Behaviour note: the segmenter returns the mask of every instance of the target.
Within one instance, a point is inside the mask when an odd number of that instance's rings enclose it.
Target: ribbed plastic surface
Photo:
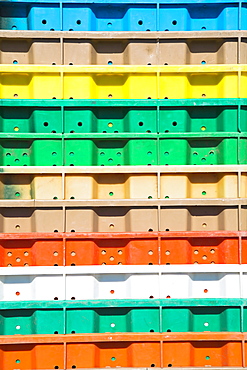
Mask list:
[[[230,135],[238,132],[247,133],[247,99],[203,99],[193,100],[189,99],[179,100],[109,100],[56,100],[2,99],[0,103],[0,132],[20,134],[28,133],[43,134],[59,133],[88,134],[104,133],[106,137],[115,133],[137,133],[141,135],[147,133],[155,133],[166,134],[167,138],[174,134],[188,133],[199,133],[201,138],[210,133],[222,133]]]
[[[247,71],[246,65],[221,65],[179,66],[86,66],[57,66],[9,65],[0,65],[0,98],[9,99],[15,98],[28,99],[144,99],[177,99],[224,98],[247,98],[247,93],[246,83]]]
[[[206,232],[202,232],[124,233],[58,233],[40,234],[36,233],[28,234],[0,234],[0,261],[1,267],[26,266],[101,265],[150,265],[163,264],[167,265],[176,264],[247,264],[247,232]]]
[[[230,30],[247,29],[246,19],[246,3],[238,1],[205,1],[196,2],[190,1],[169,2],[163,1],[156,1],[140,2],[136,3],[132,1],[114,1],[110,3],[103,1],[80,3],[78,4],[71,1],[15,1],[2,1],[0,24],[1,29],[23,30],[27,29],[34,30],[41,30],[100,31],[174,31],[207,30]]]
[[[155,65],[199,64],[225,64],[246,63],[247,57],[246,31],[226,31],[172,32],[114,32],[114,38],[111,32],[53,32],[42,31],[38,32],[30,31],[0,31],[0,62],[6,64],[45,64],[106,65],[144,65],[151,64]]]
[[[247,274],[245,265],[197,265],[127,266],[88,266],[80,267],[76,266],[56,267],[4,267],[0,268],[0,300],[7,301],[48,300],[65,300],[116,299],[127,299],[180,298],[247,298]]]
[[[222,300],[218,299],[182,300],[167,299],[162,301],[156,300],[118,300],[84,301],[75,302],[71,301],[50,301],[4,302],[0,302],[0,315],[1,319],[0,330],[0,335],[62,334],[91,333],[148,332],[202,332],[206,331],[215,332],[234,332],[246,331],[247,323],[246,300],[230,299]]]

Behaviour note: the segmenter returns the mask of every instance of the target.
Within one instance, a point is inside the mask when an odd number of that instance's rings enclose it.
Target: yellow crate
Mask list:
[[[170,99],[229,98],[247,98],[247,65],[218,65],[184,66],[75,66],[56,66],[8,65],[0,65],[0,98],[7,99],[17,98],[26,99],[107,99],[145,99],[166,98]]]

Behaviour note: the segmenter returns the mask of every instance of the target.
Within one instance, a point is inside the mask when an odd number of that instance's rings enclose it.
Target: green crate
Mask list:
[[[162,319],[162,327],[164,332],[197,332],[210,331],[219,332],[223,331],[236,332],[241,332],[240,307],[210,307],[181,307],[163,308]]]
[[[0,335],[29,334],[60,334],[83,333],[105,333],[128,332],[201,332],[205,331],[218,332],[242,332],[247,330],[247,299],[168,299],[166,300],[122,300],[78,301],[42,301],[0,302]]]
[[[0,134],[0,142],[1,166],[112,166],[135,165],[188,165],[247,164],[247,136],[241,134],[228,133],[224,136],[215,132],[215,136],[206,135],[205,133],[203,137],[196,134],[171,134],[167,135],[151,134],[115,134],[110,136],[103,134],[52,134],[48,135],[44,134],[36,134],[33,139],[34,134],[11,135]]]
[[[93,107],[64,107],[64,133],[105,133],[109,134],[120,133],[157,133],[157,107],[148,106],[148,107],[143,106],[133,107],[116,106],[108,104],[107,106]]]
[[[43,107],[38,107],[32,104],[36,103],[29,102],[30,106],[15,106],[15,101],[13,101],[13,106],[0,106],[0,133],[44,133],[48,134],[51,133],[63,133],[63,120],[62,111],[61,107],[55,107],[53,106],[49,107],[50,103],[46,102]]]
[[[119,134],[111,138],[102,136],[100,137],[90,137],[87,139],[82,137],[67,135],[65,138],[65,142],[64,157],[65,155],[64,165],[69,166],[110,166],[133,165],[158,165],[158,140],[157,135],[137,137],[129,137],[123,134]]]
[[[0,141],[0,165],[3,166],[59,166],[63,165],[63,145],[62,138],[54,137],[53,138],[49,136],[45,137],[32,139],[31,136],[27,137],[19,137],[14,139],[8,137],[3,139],[1,134]]]
[[[160,146],[159,147],[159,165],[223,165],[246,164],[247,158],[246,154],[247,146],[246,137],[234,136],[228,135],[232,137],[219,137],[215,134],[213,137],[203,136],[195,136],[189,135],[186,137],[182,137],[178,133],[176,137],[160,136],[159,139]]]
[[[80,100],[75,99],[61,100],[9,99],[0,99],[0,132],[11,133],[73,133],[78,134],[89,133],[93,134],[98,133],[112,134],[117,133],[198,133],[220,132],[224,133],[231,132],[247,132],[247,99],[172,99],[158,100],[154,99],[140,100],[131,99],[121,100],[92,100],[88,99]]]
[[[192,106],[180,107],[182,106],[173,107],[161,106],[159,110],[159,133],[175,133],[196,132],[202,134],[208,132],[239,132],[238,117],[238,106]],[[245,131],[247,131],[247,123],[246,116],[242,113],[243,125],[241,128]]]

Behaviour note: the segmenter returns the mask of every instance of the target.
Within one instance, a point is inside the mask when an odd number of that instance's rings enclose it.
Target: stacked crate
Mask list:
[[[65,369],[119,367],[246,367],[247,295],[247,219],[246,64],[246,3],[239,1],[111,1],[37,1],[1,0],[0,5],[0,123],[0,197],[0,357],[1,369]]]

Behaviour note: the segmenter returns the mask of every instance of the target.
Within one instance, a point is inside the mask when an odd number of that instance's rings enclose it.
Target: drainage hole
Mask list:
[[[139,25],[143,25],[143,21],[141,20],[139,20],[138,23]]]
[[[42,24],[47,24],[47,22],[44,18],[42,21]]]
[[[177,21],[175,20],[173,20],[172,23],[173,25],[177,25]]]
[[[81,20],[77,20],[76,22],[79,26],[81,24]]]

